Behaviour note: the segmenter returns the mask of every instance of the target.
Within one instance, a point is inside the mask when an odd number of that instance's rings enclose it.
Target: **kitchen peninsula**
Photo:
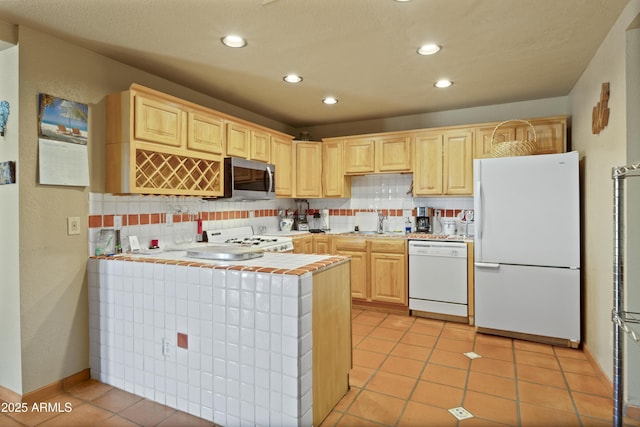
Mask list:
[[[338,256],[265,253],[263,257],[231,264],[158,255],[151,257],[135,256],[91,257],[88,264],[90,323],[90,362],[92,378],[221,425],[318,425],[347,391],[349,370],[351,366],[351,316],[350,259]]]

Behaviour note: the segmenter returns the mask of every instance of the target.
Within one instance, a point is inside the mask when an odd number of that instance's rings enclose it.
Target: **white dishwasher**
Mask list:
[[[408,244],[409,260],[409,310],[453,316],[467,317],[468,313],[467,272],[467,247],[465,243],[418,240],[409,240]]]

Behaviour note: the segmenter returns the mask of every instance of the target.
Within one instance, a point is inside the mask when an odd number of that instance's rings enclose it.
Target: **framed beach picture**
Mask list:
[[[40,184],[56,185],[89,186],[88,155],[87,149],[88,139],[88,126],[89,110],[87,104],[72,101],[46,94],[40,92],[38,102],[39,168],[39,180]]]
[[[15,161],[7,161],[3,162],[0,162],[0,185],[16,183],[16,176]]]

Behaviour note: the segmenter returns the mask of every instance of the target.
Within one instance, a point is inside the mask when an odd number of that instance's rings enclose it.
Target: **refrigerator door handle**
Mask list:
[[[475,253],[474,255],[476,259],[482,260],[482,248],[483,226],[483,211],[482,188],[481,181],[477,180],[475,183],[474,194],[474,211],[475,233]],[[477,169],[476,173],[479,173],[480,164],[477,161],[476,164]]]
[[[500,264],[498,263],[494,263],[478,262],[474,262],[475,266],[481,268],[492,268],[496,269],[500,267]]]

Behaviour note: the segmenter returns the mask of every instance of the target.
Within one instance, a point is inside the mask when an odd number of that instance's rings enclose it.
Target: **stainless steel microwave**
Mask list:
[[[225,159],[224,164],[224,198],[228,200],[268,200],[275,199],[276,195],[275,190],[275,165],[256,161],[230,157]]]

